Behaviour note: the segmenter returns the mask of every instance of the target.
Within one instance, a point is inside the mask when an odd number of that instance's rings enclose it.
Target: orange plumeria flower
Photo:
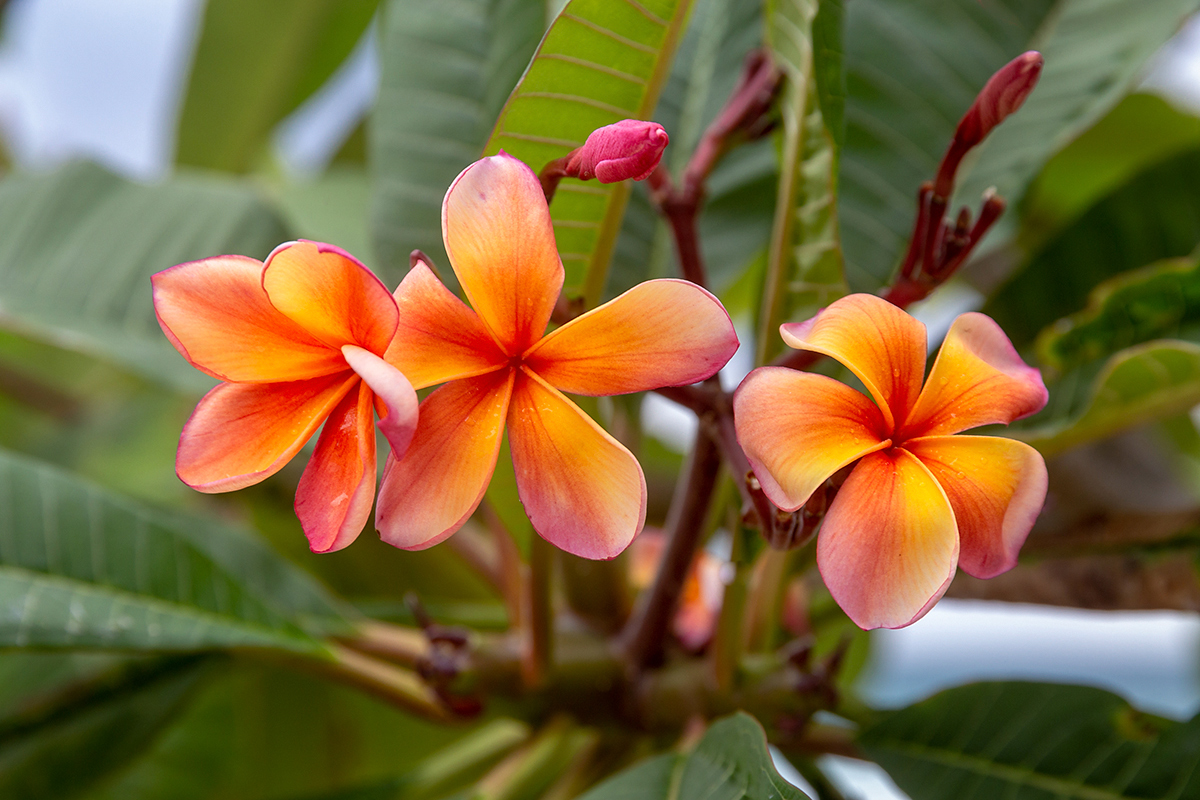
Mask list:
[[[752,372],[738,389],[734,402],[737,435],[768,498],[788,512],[800,508],[823,482],[843,467],[857,461],[831,506],[818,535],[817,558],[821,574],[835,600],[861,628],[904,627],[922,617],[945,592],[959,564],[968,574],[987,579],[1011,568],[1043,504],[1048,478],[1041,454],[1024,443],[992,436],[952,436],[961,431],[990,423],[1008,423],[1042,409],[1048,394],[1038,371],[1024,364],[999,326],[983,314],[969,313],[957,317],[922,388],[926,356],[926,330],[920,322],[877,296],[857,294],[836,301],[810,321],[780,326],[787,345],[827,355],[842,363],[861,380],[876,402],[832,378],[783,368],[763,367]]]
[[[543,336],[564,281],[549,211],[537,177],[521,162],[503,153],[478,161],[462,172],[446,194],[442,214],[443,236],[450,262],[473,308],[458,300],[423,263],[413,267],[395,293],[402,320],[385,358],[419,388],[445,383],[421,403],[420,424],[408,452],[387,464],[375,520],[383,540],[403,549],[423,549],[443,540],[461,527],[480,502],[494,469],[506,425],[521,499],[537,533],[560,548],[585,558],[608,559],[620,553],[644,526],[647,485],[635,457],[563,394],[610,395],[692,383],[711,376],[731,357],[738,344],[729,316],[715,297],[689,281],[650,280]]]
[[[708,644],[715,630],[723,601],[725,585],[720,572],[727,563],[703,549],[696,553],[683,584],[671,628],[682,645],[689,651],[698,652]],[[666,545],[666,537],[661,529],[647,528],[635,541],[630,549],[629,568],[629,580],[632,588],[639,591],[651,588]]]
[[[354,257],[331,245],[302,241],[280,245],[262,262],[242,256],[221,256],[178,265],[152,276],[154,303],[159,323],[176,349],[196,368],[223,381],[202,399],[182,431],[176,461],[177,474],[188,485],[202,492],[230,492],[259,482],[281,469],[326,421],[314,453],[298,484],[295,509],[314,552],[327,552],[345,547],[357,537],[369,518],[375,492],[376,456],[373,407],[380,415],[379,426],[396,452],[404,452],[417,424],[417,398],[409,381],[382,359],[400,320],[396,303],[382,283]]]

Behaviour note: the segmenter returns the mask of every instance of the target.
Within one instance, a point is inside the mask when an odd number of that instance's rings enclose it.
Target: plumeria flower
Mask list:
[[[382,360],[400,321],[396,303],[382,283],[354,257],[331,245],[302,241],[279,245],[264,262],[241,256],[219,256],[176,266],[152,276],[154,303],[159,323],[176,349],[196,368],[223,381],[202,399],[181,433],[175,468],[182,481],[201,492],[225,492],[256,484],[278,471],[301,449],[321,424],[326,423],[298,486],[295,509],[314,552],[328,552],[350,545],[368,521],[375,494],[376,466],[374,415],[394,451],[404,453],[417,423],[417,397],[406,377]]]
[[[696,553],[683,584],[672,624],[672,631],[688,651],[699,652],[709,643],[715,630],[723,600],[725,585],[721,573],[727,563],[703,549]],[[647,528],[635,541],[630,550],[629,580],[633,589],[640,591],[651,588],[666,545],[666,537],[661,529]]]
[[[784,368],[761,368],[752,372],[738,389],[734,402],[737,435],[768,498],[787,511],[798,510],[824,481],[847,465],[856,464],[835,497],[819,533],[816,556],[821,574],[835,600],[861,628],[904,627],[922,617],[946,591],[958,564],[969,574],[986,579],[1010,569],[1043,504],[1047,485],[1046,468],[1038,451],[1023,443],[998,437],[952,435],[977,426],[1010,422],[1041,410],[1048,394],[1038,371],[1024,364],[998,325],[983,314],[969,313],[957,317],[922,388],[926,356],[926,330],[920,322],[879,297],[857,294],[836,301],[810,321],[780,326],[787,345],[831,356],[857,376],[875,401],[831,378]]]
[[[445,383],[422,402],[418,429],[409,450],[387,465],[377,508],[377,525],[383,540],[403,549],[423,549],[442,541],[460,528],[479,504],[493,472],[506,425],[521,500],[538,534],[560,548],[585,558],[608,559],[620,553],[644,526],[647,484],[635,457],[565,396],[563,392],[595,396],[635,392],[662,386],[689,384],[711,376],[731,357],[738,343],[728,315],[715,297],[693,283],[677,280],[649,281],[543,336],[564,280],[549,213],[538,179],[522,162],[502,153],[471,164],[453,183],[443,203],[442,222],[446,251],[473,310],[444,287],[425,264],[415,265],[395,293],[402,320],[385,358],[419,388]]]

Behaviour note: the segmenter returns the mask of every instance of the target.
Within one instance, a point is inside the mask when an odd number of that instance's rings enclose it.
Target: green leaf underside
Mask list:
[[[500,109],[522,74],[545,29],[545,0],[452,0],[423,3],[393,0],[386,5],[381,32],[381,84],[370,122],[369,160],[374,181],[371,217],[372,235],[382,271],[391,286],[407,271],[409,252],[422,249],[437,263],[445,280],[453,281],[441,237],[441,203],[454,178],[481,155]]]
[[[484,151],[489,155],[503,150],[525,162],[534,170],[582,145],[592,130],[627,118],[646,119],[655,108],[686,21],[691,0],[571,0],[546,34],[524,76],[503,109]],[[566,179],[560,185],[551,208],[558,248],[566,273],[564,289],[568,294],[584,296],[589,306],[594,306],[603,295],[610,261],[630,191],[629,181],[610,185]]]
[[[739,712],[712,724],[693,752],[685,754],[664,754],[648,759],[608,780],[581,796],[579,800],[691,800],[698,797],[707,800],[808,800],[806,795],[781,777],[772,763],[762,728],[750,715]]]
[[[1200,716],[1187,723],[1176,723],[1139,713],[1116,695],[1089,687],[1010,682],[973,684],[948,690],[925,701],[890,714],[860,735],[859,743],[866,753],[886,769],[902,790],[921,800],[958,800],[965,797],[1016,800],[1118,800],[1125,798],[1176,800],[1195,796],[1200,784]]]
[[[0,646],[88,647],[172,650],[249,647],[319,652],[322,648],[307,632],[346,631],[349,627],[332,599],[310,579],[249,536],[215,523],[152,510],[118,497],[49,466],[0,451]]]
[[[150,275],[176,264],[229,252],[262,259],[289,235],[282,222],[249,187],[214,177],[182,176],[154,186],[136,185],[88,163],[74,163],[46,175],[17,174],[0,181],[0,324],[24,334],[114,361],[143,376],[192,393],[208,389],[214,381],[188,365],[162,334],[152,306]]]
[[[238,172],[248,172],[264,154],[275,126],[322,85],[343,62],[361,38],[380,0],[208,0],[179,123],[176,159],[181,164]]]
[[[841,95],[824,84],[840,85],[841,63],[841,0],[777,0],[768,6],[767,42],[785,77],[782,101],[782,156],[774,222],[769,248],[762,310],[759,320],[758,362],[767,363],[783,348],[778,333],[779,323],[807,318],[847,292],[838,232],[836,199],[837,153],[835,136],[825,124],[824,105],[837,108]],[[819,51],[814,45],[817,39],[823,45]]]

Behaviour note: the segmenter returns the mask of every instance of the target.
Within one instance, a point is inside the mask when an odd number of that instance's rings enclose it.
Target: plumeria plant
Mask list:
[[[842,768],[847,759],[876,762],[912,798],[1200,797],[1200,717],[1154,716],[1097,687],[998,680],[901,688],[890,706],[862,675],[888,675],[883,629],[915,628],[942,602],[1027,603],[1091,610],[1200,610],[1197,552],[1200,374],[1200,233],[1191,214],[1200,180],[1200,121],[1133,87],[1150,57],[1200,2],[853,0],[366,1],[208,0],[181,109],[175,174],[159,185],[136,185],[87,163],[0,178],[0,410],[8,422],[0,469],[0,797],[285,800],[593,800],[693,798],[834,800],[866,794]],[[311,175],[288,166],[281,141],[344,82],[334,73],[363,35],[378,43],[380,89],[364,123]]]

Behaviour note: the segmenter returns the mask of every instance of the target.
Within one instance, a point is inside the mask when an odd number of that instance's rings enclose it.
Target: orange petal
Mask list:
[[[694,283],[678,280],[656,280],[639,284],[617,298],[573,320],[546,336],[526,354],[526,364],[549,384],[565,392],[587,395],[608,395],[635,392],[665,386],[687,385],[708,378],[724,365],[738,348],[738,339],[728,315],[718,299]]]
[[[926,332],[923,324],[887,301],[869,294],[854,294],[837,300],[809,321],[781,325],[781,336],[790,347],[818,352],[838,360],[859,378],[882,409],[890,429],[906,418],[920,391],[926,356]]]
[[[339,353],[317,340],[273,307],[261,285],[263,263],[243,256],[220,256],[171,267],[152,276],[154,306],[160,325],[170,341],[193,366],[219,379],[243,382],[274,382],[298,380],[342,371],[346,367]]]
[[[295,510],[313,552],[322,553],[342,549],[354,541],[369,520],[375,492],[376,451],[373,427],[373,392],[361,381],[358,389],[347,394],[329,416],[320,436],[314,453],[300,479],[295,500]]]
[[[394,453],[401,455],[406,451],[416,430],[419,413],[416,392],[403,374],[378,356],[354,345],[345,345],[342,350],[348,364],[363,380],[381,406],[379,426]]]
[[[262,285],[272,304],[281,312],[318,339],[335,348],[349,343],[379,354],[384,353],[396,329],[399,314],[394,299],[374,274],[346,252],[332,245],[301,240],[280,245],[268,257],[262,273]]]
[[[817,557],[820,573],[834,598],[851,619],[863,629],[904,627],[922,617],[944,593],[954,574],[960,548],[953,512],[942,488],[917,458],[898,447],[865,456],[854,468],[836,496],[818,536]]]
[[[646,511],[646,484],[640,465],[631,453],[564,396],[525,368],[517,378],[508,417],[510,446],[515,469],[519,496],[537,533],[564,551],[589,559],[611,559],[623,551],[643,527]]]
[[[396,333],[385,355],[385,359],[401,371],[417,389],[457,379],[483,374],[505,365],[508,360],[490,335],[477,314],[445,287],[424,263],[417,263],[403,280],[394,295],[400,314]]]
[[[1047,472],[1042,456],[1029,445],[1005,438],[982,436],[938,436],[907,441],[904,447],[920,459],[940,483],[952,506],[957,523],[960,540],[959,567],[975,577],[990,578],[1016,566],[1018,554],[1044,503],[1047,489]]]
[[[231,491],[255,484],[278,471],[297,453],[341,400],[360,380],[351,370],[303,381],[266,384],[224,383],[211,390],[200,402],[183,428],[176,459],[176,471],[181,480],[193,488],[208,493]]]
[[[858,391],[828,377],[780,367],[763,367],[750,373],[734,395],[734,413],[737,436],[765,493],[778,506],[789,511],[799,509],[822,483],[841,468],[866,454],[887,446],[886,429],[880,409]]]
[[[1038,370],[1024,364],[1001,328],[987,316],[974,312],[960,315],[952,326],[942,346],[923,390],[904,428],[904,437],[950,434],[987,424],[1006,423],[1033,414],[1045,406],[1049,395]]]
[[[502,152],[471,164],[459,175],[445,196],[442,214],[443,238],[452,266],[472,306],[509,355],[520,355],[542,337],[565,278],[557,252],[550,214],[539,181],[528,166]]]
[[[493,473],[502,438],[504,422],[512,390],[512,371],[502,371],[446,384],[425,399],[420,408],[420,422],[415,436],[404,457],[388,462],[377,506],[376,525],[384,541],[402,549],[419,550],[439,543],[460,528],[478,505]]]

